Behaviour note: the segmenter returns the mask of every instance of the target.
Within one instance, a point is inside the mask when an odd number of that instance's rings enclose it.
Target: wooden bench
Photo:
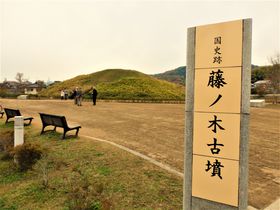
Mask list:
[[[16,116],[22,116],[19,110],[14,109],[4,108],[4,110],[6,114],[6,116],[7,118],[5,123],[8,123],[9,119],[14,118]],[[30,121],[26,124],[24,125],[30,125],[32,121],[35,118],[31,117],[27,117],[23,116],[24,121]]]
[[[47,131],[43,130],[48,126],[54,126],[53,132],[54,131],[56,131],[56,128],[59,127],[64,129],[64,130],[63,134],[62,139],[66,139],[65,138],[67,132],[72,130],[76,130],[76,137],[78,136],[79,128],[80,130],[81,126],[75,126],[69,127],[67,123],[66,118],[63,116],[54,115],[42,113],[40,113],[39,112],[43,127],[42,128],[41,135],[45,132]]]

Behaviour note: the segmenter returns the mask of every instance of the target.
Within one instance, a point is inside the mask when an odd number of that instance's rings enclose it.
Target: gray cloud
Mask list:
[[[197,2],[181,1],[82,1],[75,0],[69,1],[51,1],[39,0],[21,1],[1,0],[1,81],[5,78],[12,80],[17,72],[23,72],[25,76],[31,80],[43,79],[62,80],[81,74],[85,74],[108,68],[118,68],[135,69],[150,74],[162,72],[186,64],[186,33],[187,27],[244,18],[253,18],[253,47],[252,62],[260,66],[268,63],[268,57],[274,55],[279,49],[279,1],[248,1],[244,2],[222,1],[201,1]]]

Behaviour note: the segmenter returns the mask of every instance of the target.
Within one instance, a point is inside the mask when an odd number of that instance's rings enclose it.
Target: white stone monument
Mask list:
[[[17,145],[22,145],[24,142],[24,121],[23,116],[16,116],[14,119],[14,147],[19,146]]]

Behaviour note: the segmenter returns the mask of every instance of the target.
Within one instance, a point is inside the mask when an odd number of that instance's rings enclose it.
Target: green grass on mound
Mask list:
[[[45,90],[40,93],[40,96],[47,97],[59,97],[62,89],[72,90],[76,87],[81,87],[84,93],[86,98],[90,97],[89,91],[93,85],[96,87],[99,93],[98,98],[101,99],[110,99],[131,100],[135,99],[146,100],[184,100],[185,91],[184,87],[172,83],[157,79],[148,75],[136,71],[130,70],[112,69],[110,70],[106,70],[87,75],[82,75],[51,86]]]
[[[163,81],[155,79],[137,78],[125,78],[118,81],[109,83],[102,83],[97,86],[100,94],[99,97],[105,99],[128,99],[126,100],[134,99],[163,100],[183,100],[184,96],[184,90],[182,87]]]
[[[60,140],[61,134],[51,132],[41,136],[39,135],[39,131],[31,127],[25,127],[26,138],[26,142],[31,143],[37,143],[42,147],[45,152],[44,157],[37,163],[33,169],[26,172],[19,172],[14,165],[12,160],[0,160],[0,210],[14,210],[53,209],[62,210],[73,209],[73,205],[83,206],[79,209],[146,209],[182,209],[182,179],[179,178],[131,154],[107,144],[81,138],[75,139]],[[6,126],[0,120],[0,136],[14,128],[11,126]],[[47,177],[48,183],[47,187],[43,185],[44,171],[47,172]],[[91,204],[89,208],[84,208],[87,203]],[[0,159],[4,153],[0,152]]]

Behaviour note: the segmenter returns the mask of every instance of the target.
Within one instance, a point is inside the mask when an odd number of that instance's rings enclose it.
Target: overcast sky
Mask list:
[[[252,63],[258,65],[268,64],[268,57],[275,55],[279,50],[280,5],[278,1],[157,1],[128,1],[116,0],[112,1],[78,0],[1,0],[1,23],[0,33],[1,45],[1,61],[0,81],[5,79],[14,80],[17,71],[24,73],[24,77],[32,81],[37,80],[64,80],[82,74],[86,74],[110,68],[117,68],[132,69],[151,74],[163,72],[186,64],[186,32],[188,27],[245,18],[253,18],[253,42]]]

